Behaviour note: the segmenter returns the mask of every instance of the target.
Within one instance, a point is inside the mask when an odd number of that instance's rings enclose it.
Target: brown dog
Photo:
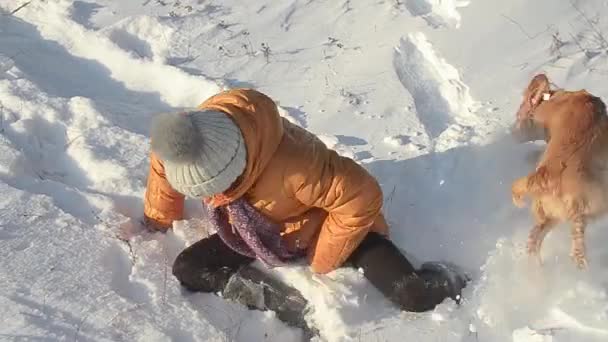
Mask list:
[[[552,90],[548,79],[543,73],[534,77],[524,93],[524,98],[517,114],[517,120],[511,132],[522,142],[543,139],[548,143],[535,170],[525,177],[517,179],[512,185],[512,197],[514,204],[520,207],[524,207],[524,196],[529,195],[533,201],[531,210],[535,220],[535,224],[529,235],[527,246],[528,254],[537,256],[540,260],[540,251],[543,240],[548,232],[557,224],[566,220],[572,224],[571,256],[579,268],[587,268],[587,262],[585,254],[585,228],[590,221],[606,213],[608,209],[608,122],[605,105],[600,99],[583,90],[576,91]]]

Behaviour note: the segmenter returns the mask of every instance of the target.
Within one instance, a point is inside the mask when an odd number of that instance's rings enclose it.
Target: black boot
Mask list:
[[[389,240],[377,233],[369,233],[349,259],[349,263],[358,268],[362,268],[364,276],[387,298],[403,310],[415,312],[424,312],[432,309],[448,297],[457,299],[466,282],[463,277],[458,276],[443,264],[439,263],[427,263],[421,271],[416,270],[396,246]]]
[[[318,334],[317,330],[308,326],[305,317],[310,309],[307,300],[303,297],[299,291],[249,265],[240,268],[229,280],[223,292],[224,298],[231,299],[252,309],[257,309],[262,311],[269,310],[274,311],[279,319],[291,326],[301,328],[307,341]]]
[[[455,265],[447,262],[427,262],[422,264],[418,274],[430,284],[433,286],[441,286],[445,288],[448,296],[459,304],[460,304],[461,300],[462,291],[471,279],[462,269]]]
[[[236,253],[225,244],[218,235],[214,234],[193,244],[180,253],[173,264],[173,273],[180,282],[182,286],[191,291],[214,293],[221,292],[224,297],[242,304],[252,309],[275,311],[278,318],[289,325],[303,329],[305,337],[309,340],[313,335],[318,335],[317,331],[308,327],[304,318],[307,312],[307,302],[297,290],[288,286],[279,280],[273,278],[249,265],[255,260]]]
[[[217,292],[223,289],[231,276],[241,267],[254,261],[254,259],[238,254],[227,246],[216,233],[195,243],[185,249],[179,254],[174,262],[172,271],[174,276],[179,280],[182,286],[191,291],[206,292]]]

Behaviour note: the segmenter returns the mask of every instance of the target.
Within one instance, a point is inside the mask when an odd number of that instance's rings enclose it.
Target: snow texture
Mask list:
[[[546,72],[554,83],[566,88],[583,88],[606,99],[605,76],[608,70],[606,39],[608,6],[602,1],[445,1],[435,0],[363,1],[265,0],[246,3],[242,0],[42,1],[27,1],[0,0],[0,275],[0,341],[298,341],[301,332],[280,322],[272,312],[251,311],[215,295],[185,292],[171,274],[171,264],[180,250],[211,233],[198,201],[187,201],[187,217],[166,234],[148,232],[140,226],[148,165],[150,120],[158,113],[192,108],[223,88],[254,87],[276,99],[281,115],[315,133],[329,146],[361,163],[377,177],[385,193],[385,210],[394,240],[417,265],[427,260],[448,260],[465,268],[473,278],[459,307],[449,299],[429,313],[405,313],[391,306],[355,269],[341,269],[326,275],[314,275],[305,264],[267,271],[300,290],[315,308],[307,319],[320,330],[320,341],[420,341],[466,341],[560,342],[608,340],[608,263],[606,219],[594,223],[587,231],[589,271],[578,271],[567,256],[570,241],[567,227],[561,225],[548,236],[542,251],[545,264],[541,267],[527,259],[523,247],[533,220],[527,211],[512,207],[509,183],[533,169],[530,157],[543,148],[542,144],[516,144],[507,133],[527,82],[537,72]]]

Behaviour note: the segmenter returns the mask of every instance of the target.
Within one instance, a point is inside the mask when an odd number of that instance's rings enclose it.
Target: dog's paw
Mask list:
[[[524,195],[526,194],[526,178],[520,178],[513,183],[511,187],[511,191],[512,199],[514,205],[520,208],[524,207],[525,205]]]
[[[586,258],[584,257],[582,258],[575,258],[575,262],[577,266],[580,270],[587,270],[588,268],[588,262]]]
[[[532,264],[537,264],[535,265],[543,267],[543,261],[540,252],[536,243],[535,242],[532,246],[529,242],[527,248],[527,253],[529,260]]]
[[[585,270],[588,269],[588,263],[587,259],[583,250],[578,248],[574,248],[571,253],[570,256],[575,264],[576,264],[577,268],[581,270]]]
[[[538,245],[536,240],[533,240],[529,239],[527,243],[527,248],[526,246],[527,253],[530,257],[531,256],[538,254]]]
[[[521,208],[525,205],[524,197],[521,192],[516,191],[516,189],[514,188],[512,188],[512,194],[511,192],[512,197],[512,201],[515,206]]]
[[[531,267],[543,267],[544,263],[540,253],[537,253],[533,254],[529,254],[528,257],[527,264]]]
[[[515,206],[519,208],[523,208],[525,205],[525,201],[523,195],[512,192],[512,201]]]

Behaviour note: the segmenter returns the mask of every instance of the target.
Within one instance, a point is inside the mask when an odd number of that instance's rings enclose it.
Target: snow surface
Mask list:
[[[214,295],[183,292],[170,272],[173,259],[185,247],[209,233],[197,202],[187,202],[188,219],[176,223],[168,234],[151,234],[139,226],[147,169],[149,118],[160,112],[194,106],[223,88],[251,85],[277,99],[283,116],[319,135],[327,145],[357,160],[377,176],[385,192],[385,207],[394,240],[417,263],[428,260],[449,260],[462,266],[474,277],[459,307],[448,299],[431,312],[416,314],[397,311],[353,269],[340,269],[326,276],[314,275],[303,265],[268,271],[302,291],[315,308],[308,320],[319,329],[323,341],[560,341],[608,341],[608,260],[606,219],[590,226],[587,235],[590,270],[578,271],[568,257],[569,239],[567,226],[555,230],[543,245],[544,266],[528,261],[523,248],[532,219],[527,211],[514,208],[510,199],[510,182],[532,169],[531,159],[543,144],[518,145],[506,134],[527,82],[534,73],[544,70],[558,86],[585,89],[606,98],[605,78],[608,71],[606,38],[608,5],[605,1],[393,0],[293,0],[279,1],[195,0],[87,1],[34,0],[11,15],[25,1],[0,0],[0,194],[0,341],[297,341],[301,333],[278,321],[272,312],[249,311]]]

